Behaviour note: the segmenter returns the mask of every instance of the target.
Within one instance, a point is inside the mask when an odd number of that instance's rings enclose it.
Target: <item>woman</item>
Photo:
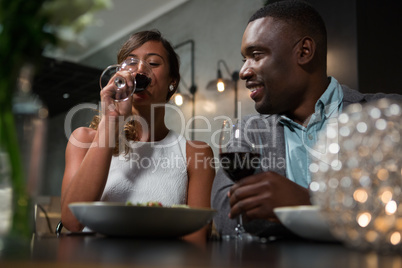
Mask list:
[[[185,204],[191,207],[210,207],[210,194],[215,171],[211,165],[204,164],[199,160],[210,161],[213,156],[212,150],[206,143],[194,141],[188,142],[182,136],[167,128],[164,121],[165,111],[164,105],[176,91],[180,78],[178,57],[169,42],[163,38],[158,31],[145,31],[134,34],[122,47],[118,54],[118,62],[120,63],[129,58],[135,58],[151,65],[154,78],[146,90],[134,95],[127,101],[117,103],[112,99],[114,83],[110,82],[101,92],[102,114],[93,120],[90,128],[82,127],[73,132],[66,149],[66,164],[61,193],[62,221],[64,226],[71,231],[79,231],[84,228],[73,215],[68,206],[71,202],[96,201],[142,202],[157,201],[164,205]],[[121,71],[117,74],[122,77],[130,84],[132,80],[131,74],[125,71]],[[205,227],[190,236],[206,238],[207,228]],[[125,120],[124,131],[116,131],[123,117]],[[90,144],[89,148],[80,148],[74,141]],[[119,151],[120,145],[124,144],[125,149]],[[131,116],[134,120],[126,120]]]

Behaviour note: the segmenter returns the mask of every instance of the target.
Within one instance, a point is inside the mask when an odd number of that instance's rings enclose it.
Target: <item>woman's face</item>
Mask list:
[[[157,103],[166,103],[166,100],[169,88],[169,85],[173,83],[173,81],[169,73],[170,68],[168,60],[168,56],[166,51],[161,42],[157,41],[148,41],[138,48],[132,51],[127,58],[133,58],[147,62],[150,66],[154,75],[154,79],[153,79],[148,87],[143,91],[139,93],[134,94],[133,99],[134,105],[149,105]],[[139,71],[141,73],[141,66]]]

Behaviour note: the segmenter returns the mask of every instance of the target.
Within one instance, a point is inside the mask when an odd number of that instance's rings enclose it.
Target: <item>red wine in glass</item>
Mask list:
[[[152,68],[147,62],[134,58],[128,58],[120,64],[111,65],[106,68],[102,73],[100,79],[100,88],[102,89],[108,85],[111,80],[114,85],[112,98],[117,102],[126,101],[131,96],[135,93],[139,93],[145,90],[151,83],[154,78]],[[129,72],[133,77],[133,86],[128,86],[127,82],[119,72],[123,71]]]
[[[220,154],[221,166],[222,168],[232,181],[236,182],[243,178],[254,174],[257,168],[259,168],[260,154],[251,152],[227,152]]]
[[[252,132],[257,129],[256,124],[252,122],[249,125],[236,119],[232,120],[225,120],[222,126],[219,143],[220,167],[234,183],[248,176],[253,175],[260,166],[260,160],[261,152],[256,148],[261,148],[261,141],[259,136],[257,135],[257,139],[253,141],[248,135]],[[239,240],[254,238],[244,230],[242,223],[242,216],[240,215],[237,219],[237,225],[235,228],[235,235],[228,235],[223,236],[223,239],[241,239]]]

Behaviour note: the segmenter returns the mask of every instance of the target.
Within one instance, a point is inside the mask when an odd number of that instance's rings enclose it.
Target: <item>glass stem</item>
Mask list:
[[[237,218],[237,225],[235,229],[237,237],[238,236],[240,236],[244,234],[245,232],[243,225],[242,215],[239,215]]]

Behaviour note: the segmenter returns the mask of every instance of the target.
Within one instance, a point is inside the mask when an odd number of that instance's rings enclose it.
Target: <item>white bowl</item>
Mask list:
[[[291,207],[279,207],[274,209],[274,212],[279,219],[281,223],[291,231],[297,235],[301,237],[314,240],[325,241],[337,241],[331,233],[329,227],[327,223],[322,215],[318,206],[293,206]]]
[[[152,237],[157,238],[179,237],[196,231],[210,222],[217,211],[210,209],[181,208],[159,207],[129,206],[122,203],[104,202],[81,202],[79,203],[71,203],[69,207],[78,221],[92,230],[105,235],[118,236]]]

